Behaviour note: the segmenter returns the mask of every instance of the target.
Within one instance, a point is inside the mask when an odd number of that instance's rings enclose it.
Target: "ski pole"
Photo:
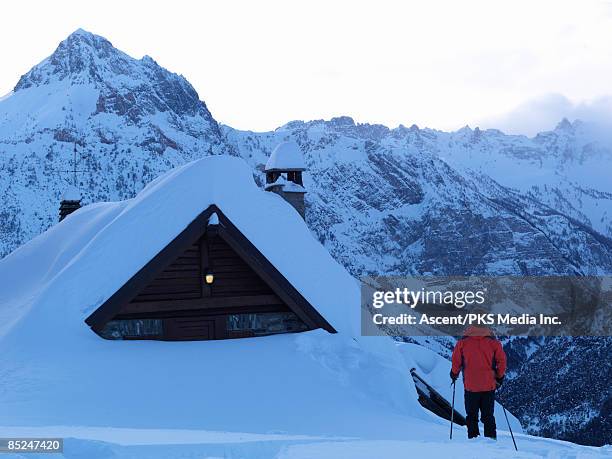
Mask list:
[[[452,382],[453,387],[452,404],[451,415],[450,436],[451,441],[452,439],[453,429],[454,411],[455,391],[455,382],[453,379],[453,384]]]
[[[516,451],[518,451],[515,439],[508,419],[507,413],[504,406],[502,405],[503,410],[507,423],[509,430],[510,431],[514,446]],[[452,432],[451,434],[451,439],[452,437]]]

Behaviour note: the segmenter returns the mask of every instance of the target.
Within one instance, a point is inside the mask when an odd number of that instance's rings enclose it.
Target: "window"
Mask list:
[[[304,331],[308,329],[306,325],[297,315],[292,312],[276,312],[272,313],[256,313],[232,314],[227,316],[227,330],[230,334],[235,333],[241,334],[246,333],[256,336],[283,333]]]
[[[107,323],[101,333],[102,338],[118,340],[124,339],[147,338],[158,337],[163,335],[163,321],[160,319],[134,319],[130,320],[112,320]]]

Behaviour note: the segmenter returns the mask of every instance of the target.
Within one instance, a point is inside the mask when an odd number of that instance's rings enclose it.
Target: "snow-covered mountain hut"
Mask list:
[[[278,195],[257,188],[251,168],[238,158],[213,155],[178,168],[155,179],[132,200],[86,205],[0,261],[0,355],[3,389],[0,393],[0,425],[72,425],[189,428],[251,432],[285,431],[290,432],[357,434],[375,431],[403,431],[415,418],[430,419],[420,405],[408,371],[415,363],[406,363],[390,339],[360,337],[360,286],[311,234],[303,219]]]

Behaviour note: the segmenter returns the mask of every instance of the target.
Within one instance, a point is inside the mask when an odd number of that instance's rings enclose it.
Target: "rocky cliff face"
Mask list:
[[[5,255],[56,222],[60,196],[71,179],[73,149],[78,152],[78,185],[86,203],[129,198],[160,173],[204,155],[221,154],[240,155],[253,167],[255,179],[263,184],[263,166],[274,145],[289,138],[299,144],[309,169],[305,176],[308,225],[330,252],[356,276],[368,274],[550,274],[612,274],[612,183],[609,179],[612,154],[606,143],[585,124],[562,122],[557,129],[531,138],[466,128],[450,133],[427,129],[358,124],[346,116],[328,121],[292,122],[272,132],[252,133],[218,125],[191,85],[183,78],[160,67],[149,56],[137,61],[114,48],[106,39],[78,30],[61,43],[55,52],[20,79],[13,93],[0,101],[0,195],[0,255]],[[610,340],[582,339],[570,341],[572,352],[567,354],[568,343],[558,340],[514,340],[508,344],[514,369],[502,395],[513,412],[521,417],[529,431],[587,443],[611,443],[609,426],[610,394],[598,384],[610,379]],[[554,403],[555,390],[562,385],[573,396],[571,405]],[[422,342],[444,353],[444,342]],[[565,358],[556,363],[552,357],[562,352]],[[599,358],[598,365],[588,363],[590,358]]]
[[[503,144],[509,141],[496,132],[485,133],[464,129],[452,134],[415,127],[389,130],[383,126],[359,125],[345,117],[329,121],[293,122],[271,133],[250,133],[224,128],[228,141],[255,169],[260,168],[275,143],[291,139],[298,143],[305,155],[308,168],[306,181],[309,225],[334,256],[345,264],[355,275],[374,274],[514,274],[523,275],[609,273],[612,268],[612,238],[593,229],[587,217],[577,218],[585,209],[580,202],[568,200],[566,210],[548,205],[533,194],[503,184],[486,174],[483,168],[453,167],[465,148],[480,149],[482,142],[504,161],[509,152],[496,150],[492,140],[484,141],[489,135]],[[519,174],[526,167],[517,160],[513,170],[503,166],[504,173]],[[601,206],[612,210],[612,199],[603,196]],[[590,179],[585,176],[585,183],[574,184],[588,189]],[[474,133],[482,140],[473,141]]]

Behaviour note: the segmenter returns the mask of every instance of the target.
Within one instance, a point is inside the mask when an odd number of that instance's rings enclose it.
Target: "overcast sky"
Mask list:
[[[182,74],[191,82],[218,121],[240,129],[268,130],[295,119],[317,119],[348,114],[360,122],[382,123],[391,127],[414,124],[442,129],[456,129],[466,124],[528,134],[553,127],[561,117],[609,117],[612,88],[612,5],[603,1],[445,1],[341,1],[337,0],[281,1],[112,1],[96,2],[58,0],[42,2],[14,2],[0,6],[0,95],[12,90],[20,75],[52,52],[61,40],[80,27],[105,37],[120,49],[137,58],[147,54],[169,70]]]

